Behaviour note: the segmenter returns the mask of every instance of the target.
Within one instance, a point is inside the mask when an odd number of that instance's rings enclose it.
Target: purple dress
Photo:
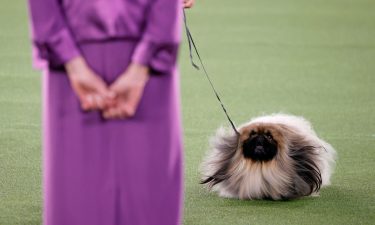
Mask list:
[[[180,112],[179,79],[176,61],[180,40],[181,0],[29,0],[35,65],[40,65],[40,60],[44,61],[43,92],[43,225],[175,225],[181,222],[183,196],[182,139]],[[64,63],[78,55],[83,56],[91,68],[110,85],[127,67],[131,61],[148,65],[151,69],[151,77],[147,84],[135,116],[130,119],[105,120],[99,111],[83,112],[63,68]]]

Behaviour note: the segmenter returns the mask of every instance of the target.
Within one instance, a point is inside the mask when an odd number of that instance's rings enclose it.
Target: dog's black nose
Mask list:
[[[263,146],[258,145],[258,146],[255,147],[254,152],[256,154],[260,154],[264,153],[264,149],[265,150]]]

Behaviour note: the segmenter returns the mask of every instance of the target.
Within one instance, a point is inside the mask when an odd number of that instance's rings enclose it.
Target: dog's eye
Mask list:
[[[273,139],[273,138],[270,132],[266,132],[265,135],[267,138],[272,139]]]
[[[256,133],[253,129],[250,133],[250,137],[256,135]]]

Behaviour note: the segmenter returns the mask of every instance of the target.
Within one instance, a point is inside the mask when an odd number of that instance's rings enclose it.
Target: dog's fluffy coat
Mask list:
[[[330,184],[330,179],[335,161],[335,151],[331,145],[318,137],[307,120],[301,117],[282,114],[274,114],[253,119],[239,128],[239,136],[232,130],[220,128],[211,140],[209,153],[202,164],[202,183],[218,192],[220,196],[243,199],[271,199],[275,200],[286,199],[291,199],[314,194],[318,194],[321,187]],[[255,152],[254,141],[257,135],[257,145],[268,144],[268,148],[273,150],[265,156],[254,157]],[[261,150],[267,149],[261,146]]]

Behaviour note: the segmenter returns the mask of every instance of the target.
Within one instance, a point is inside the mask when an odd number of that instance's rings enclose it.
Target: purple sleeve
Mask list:
[[[28,0],[31,20],[31,34],[33,46],[33,50],[35,51],[34,60],[34,65],[37,65],[40,60],[45,60],[51,67],[61,67],[69,60],[80,54],[75,42],[65,22],[65,19],[61,10],[61,6],[58,0]]]
[[[179,45],[181,37],[181,30],[182,0],[155,0],[151,5],[148,11],[146,19],[146,25],[141,40],[138,44],[132,57],[133,62],[148,66],[157,73],[167,74],[171,73],[176,63]]]

